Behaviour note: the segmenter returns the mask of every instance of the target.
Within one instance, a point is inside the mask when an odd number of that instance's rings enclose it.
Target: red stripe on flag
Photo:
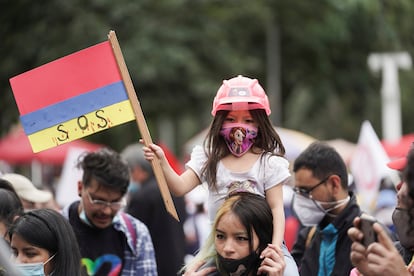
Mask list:
[[[51,62],[21,74],[10,79],[15,99],[21,115],[25,115],[36,110],[98,88],[122,80],[110,43],[106,41],[74,53]]]

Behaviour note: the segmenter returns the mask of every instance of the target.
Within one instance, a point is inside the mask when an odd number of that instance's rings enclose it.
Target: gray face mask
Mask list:
[[[346,204],[349,202],[350,198],[349,196],[343,200],[328,202],[323,202],[312,199],[299,194],[295,193],[292,202],[292,206],[293,210],[300,221],[304,226],[314,226],[320,223],[325,216],[328,215],[335,216],[329,213],[329,212]],[[326,209],[321,205],[328,205],[332,207]]]
[[[392,219],[395,226],[398,237],[400,242],[402,246],[410,250],[414,249],[414,229],[412,229],[409,212],[407,209],[399,208],[395,208],[395,209],[392,215]]]

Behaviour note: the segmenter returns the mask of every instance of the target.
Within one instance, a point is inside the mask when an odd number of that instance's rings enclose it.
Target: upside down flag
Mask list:
[[[24,129],[35,153],[91,134],[128,121],[136,120],[145,145],[152,143],[151,137],[128,71],[118,42],[114,31],[110,31],[108,35],[108,41],[98,44],[44,65],[10,79],[11,86],[20,112],[20,118]],[[179,219],[166,182],[165,178],[158,160],[152,160],[151,164],[167,210],[175,219]]]
[[[106,41],[61,58],[11,78],[10,82],[20,114],[20,121],[35,153],[61,144],[66,143],[135,119],[135,115],[128,97],[110,42]]]

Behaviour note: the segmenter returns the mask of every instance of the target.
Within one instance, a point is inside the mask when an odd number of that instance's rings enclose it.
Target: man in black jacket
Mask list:
[[[353,193],[348,190],[348,175],[345,163],[335,149],[321,142],[314,142],[295,160],[293,168],[295,175],[295,182],[293,204],[293,209],[303,226],[291,252],[299,268],[300,275],[312,276],[317,275],[344,275],[348,276],[353,266],[349,256],[352,242],[347,234],[347,230],[353,226],[353,219],[362,213]]]
[[[127,161],[130,168],[131,182],[132,182],[127,205],[125,211],[143,222],[148,228],[151,235],[155,251],[158,271],[158,276],[164,276],[175,275],[180,270],[184,263],[185,251],[185,237],[182,224],[186,218],[186,214],[185,203],[183,197],[173,198],[174,203],[181,222],[176,221],[166,210],[163,199],[150,163],[144,158],[141,144],[133,144],[126,147],[120,155]]]

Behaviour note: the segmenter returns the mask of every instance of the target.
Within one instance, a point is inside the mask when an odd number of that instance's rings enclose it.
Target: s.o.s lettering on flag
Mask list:
[[[50,141],[43,139],[48,136],[53,144],[58,145],[75,140],[80,138],[123,123],[124,122],[123,118],[126,116],[134,116],[130,114],[131,110],[127,101],[119,104],[95,111],[65,122],[53,127],[42,130],[42,132],[37,135],[31,135],[29,138],[31,143],[40,144],[45,142],[50,145]]]

